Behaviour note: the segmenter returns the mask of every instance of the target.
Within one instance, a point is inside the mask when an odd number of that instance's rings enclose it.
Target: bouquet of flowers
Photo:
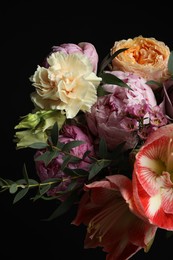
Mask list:
[[[33,89],[30,96],[34,109],[26,115],[20,117],[18,124],[16,124],[14,140],[17,149],[33,148],[33,159],[35,167],[35,178],[30,178],[25,163],[21,179],[15,180],[0,178],[0,184],[1,192],[8,191],[14,195],[14,203],[22,199],[31,188],[36,190],[33,201],[38,199],[58,201],[58,205],[49,218],[49,221],[67,212],[73,205],[77,205],[76,217],[72,220],[72,224],[78,226],[83,223],[86,227],[85,248],[101,247],[106,254],[106,260],[124,260],[130,258],[141,249],[148,252],[154,240],[157,230],[173,231],[173,53],[165,43],[154,38],[147,38],[140,35],[132,39],[115,41],[105,58],[100,63],[98,54],[94,45],[88,42],[72,43],[64,43],[58,46],[53,46],[51,51],[39,65],[29,80]]]

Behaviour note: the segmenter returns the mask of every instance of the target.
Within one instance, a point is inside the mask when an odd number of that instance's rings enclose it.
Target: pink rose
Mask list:
[[[65,43],[58,46],[54,46],[52,47],[52,51],[49,55],[54,52],[62,52],[67,54],[76,53],[80,53],[86,55],[89,59],[92,64],[93,68],[93,72],[97,73],[98,59],[98,54],[93,44],[86,42],[80,42],[78,45],[73,43]],[[43,66],[48,67],[48,64],[46,60]]]
[[[68,185],[72,182],[73,178],[62,171],[61,168],[62,164],[64,160],[64,155],[65,154],[61,153],[55,158],[47,165],[42,161],[38,160],[35,160],[36,167],[37,173],[39,177],[42,182],[50,178],[59,178],[60,180],[59,184],[49,190],[47,193],[50,196],[57,196],[59,191],[65,191],[68,187]],[[74,156],[82,159],[86,151],[90,151],[90,155],[94,156],[94,149],[92,144],[92,140],[87,136],[83,130],[76,126],[72,125],[65,125],[62,131],[62,133],[59,137],[59,142],[66,144],[72,141],[82,141],[85,143],[71,149],[70,153]],[[81,162],[73,163],[68,163],[68,168],[73,169],[82,169],[88,171],[90,167],[91,162],[88,156],[86,156],[85,159],[80,161]],[[83,187],[84,179],[85,181],[86,177],[79,177],[77,182],[76,185],[80,186],[78,187]],[[47,151],[43,150],[40,150],[36,152],[35,157],[36,158],[41,155],[42,155]]]
[[[173,231],[173,124],[169,124],[161,127],[149,135],[149,136],[145,143],[140,149],[136,156],[136,159],[134,165],[134,169],[132,178],[133,188],[133,192],[134,200],[139,211],[141,215],[148,219],[150,223],[160,228],[167,230]]]
[[[124,149],[130,149],[135,147],[139,141],[139,139],[145,140],[148,134],[156,128],[163,124],[167,122],[160,108],[156,105],[156,101],[155,96],[151,88],[146,84],[144,79],[132,73],[119,71],[115,71],[110,73],[115,75],[129,85],[132,90],[115,85],[109,84],[102,85],[103,87],[109,94],[98,98],[97,102],[92,106],[91,113],[87,113],[86,116],[89,128],[94,136],[100,138],[104,138],[106,142],[109,149],[112,150],[119,144],[125,141],[126,143]]]
[[[94,182],[84,186],[85,192],[80,202],[77,215],[72,224],[78,225],[83,224],[87,226],[87,232],[84,243],[85,243],[85,248],[94,248],[98,246],[103,248],[103,251],[108,253],[106,257],[107,260],[119,259],[124,260],[128,259],[134,255],[137,252],[143,248],[147,251],[154,238],[157,228],[149,223],[147,220],[140,218],[139,212],[137,210],[133,200],[132,185],[131,180],[122,175],[112,175],[103,180]]]

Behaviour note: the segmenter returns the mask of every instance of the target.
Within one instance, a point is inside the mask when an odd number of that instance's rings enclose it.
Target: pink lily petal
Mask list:
[[[104,252],[108,252],[106,260],[127,260],[138,251],[143,248],[148,250],[154,238],[157,227],[150,225],[148,221],[138,217],[139,213],[136,209],[133,199],[132,186],[131,180],[122,175],[115,175],[111,176],[107,176],[105,180],[91,183],[85,186],[86,191],[80,202],[78,212],[76,217],[72,223],[76,225],[83,223],[88,226],[85,241],[85,248],[94,248],[98,246],[102,247]]]

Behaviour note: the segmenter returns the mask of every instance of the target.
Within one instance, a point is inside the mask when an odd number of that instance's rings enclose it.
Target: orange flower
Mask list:
[[[86,191],[83,196],[80,203],[78,212],[73,224],[78,225],[82,223],[88,226],[87,233],[85,240],[85,248],[93,248],[98,246],[103,247],[103,251],[108,252],[106,260],[123,260],[128,259],[138,251],[143,248],[147,251],[150,247],[153,241],[155,233],[157,229],[156,227],[150,224],[144,219],[138,218],[138,212],[133,202],[132,191],[132,184],[130,179],[122,175],[114,175],[105,178],[107,179],[101,181],[97,181],[85,186]]]
[[[112,70],[120,70],[128,72],[133,72],[144,78],[148,81],[149,80],[153,80],[158,82],[162,82],[170,77],[167,66],[170,53],[169,47],[163,42],[159,41],[152,37],[146,38],[142,36],[139,36],[132,39],[131,38],[127,40],[116,41],[110,51],[111,55],[118,50],[124,48],[128,49],[119,54],[113,59],[112,64]]]

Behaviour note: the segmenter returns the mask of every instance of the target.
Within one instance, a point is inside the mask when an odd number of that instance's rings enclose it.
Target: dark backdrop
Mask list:
[[[29,77],[33,74],[37,66],[49,52],[53,45],[58,45],[62,43],[78,43],[82,41],[87,41],[94,44],[99,54],[100,61],[103,59],[113,45],[114,41],[131,38],[141,35],[145,37],[154,37],[159,40],[163,41],[173,49],[173,39],[170,24],[170,18],[167,8],[166,15],[164,10],[152,10],[147,7],[143,8],[135,5],[103,6],[103,10],[96,8],[94,11],[92,3],[81,3],[75,7],[74,4],[65,3],[60,5],[57,1],[51,3],[36,2],[24,1],[19,1],[12,4],[7,2],[1,9],[1,95],[1,167],[1,176],[13,179],[17,179],[21,177],[23,164],[25,161],[32,177],[34,174],[34,169],[32,159],[32,151],[16,150],[13,142],[14,128],[18,121],[20,116],[29,113],[32,107],[29,95],[33,89],[29,81]],[[0,212],[1,240],[0,259],[12,259],[12,257],[17,257],[17,259],[39,259],[48,257],[53,260],[65,260],[71,258],[78,260],[85,260],[92,259],[105,260],[105,254],[99,249],[83,249],[83,243],[86,231],[84,227],[76,227],[70,224],[75,215],[75,207],[70,211],[58,219],[51,222],[42,221],[42,219],[49,216],[56,206],[55,202],[48,202],[38,201],[33,203],[29,196],[13,206],[13,196],[8,193],[0,193]],[[165,240],[165,232],[159,230],[150,252],[146,254],[142,251],[135,255],[132,259],[151,259],[161,257],[168,259],[168,255],[172,253],[172,249],[173,239]]]

